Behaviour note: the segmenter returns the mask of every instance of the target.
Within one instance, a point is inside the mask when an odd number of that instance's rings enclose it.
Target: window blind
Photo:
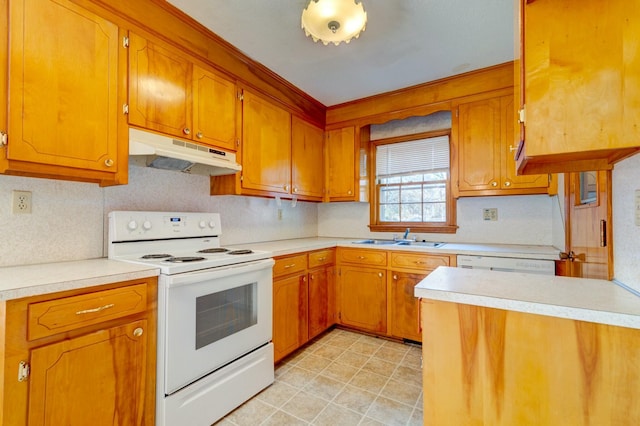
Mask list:
[[[449,137],[447,135],[424,139],[378,146],[376,152],[376,178],[386,178],[408,174],[425,173],[448,169],[450,161],[449,148]]]

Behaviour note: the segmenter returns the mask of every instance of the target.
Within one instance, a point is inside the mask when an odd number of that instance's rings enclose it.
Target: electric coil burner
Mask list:
[[[269,252],[249,250],[230,250],[220,246],[221,230],[220,215],[215,213],[185,213],[118,211],[109,213],[109,259],[149,265],[159,269],[158,294],[156,425],[161,426],[185,425],[194,426],[209,426],[274,382],[272,331],[272,270],[274,263]]]

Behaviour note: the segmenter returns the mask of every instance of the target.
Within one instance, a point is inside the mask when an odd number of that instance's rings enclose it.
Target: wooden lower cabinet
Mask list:
[[[371,332],[385,334],[387,330],[387,290],[386,277],[387,273],[386,269],[346,265],[342,265],[340,269],[339,293],[338,297],[339,303],[339,323],[348,326]]]
[[[390,273],[389,298],[389,313],[390,317],[389,324],[389,334],[395,337],[407,339],[420,342],[422,341],[419,309],[419,301],[414,295],[414,287],[425,278],[427,274],[422,274],[393,271]]]
[[[327,249],[276,258],[274,269],[273,296],[273,329],[274,361],[277,362],[335,324],[335,270],[334,265],[335,249]]]
[[[1,311],[3,319],[4,374],[2,384],[2,410],[0,416],[0,424],[13,425],[77,424],[106,425],[153,425],[155,421],[156,328],[157,284],[156,277],[93,288],[31,297],[3,302]],[[28,372],[23,368],[24,376],[19,380],[19,365],[28,365]],[[43,330],[31,332],[39,324]]]
[[[637,391],[640,387],[640,364],[637,357],[640,344],[640,330],[539,315],[430,300],[422,300],[423,340],[424,423],[432,425],[640,425],[640,407],[637,403]]]

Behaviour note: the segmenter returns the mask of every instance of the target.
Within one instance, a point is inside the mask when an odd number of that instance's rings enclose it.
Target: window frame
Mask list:
[[[456,209],[456,203],[452,193],[451,175],[452,165],[452,156],[451,129],[431,131],[380,139],[370,141],[369,146],[369,187],[370,211],[370,219],[369,230],[375,232],[404,232],[407,228],[411,228],[412,232],[431,233],[456,233],[458,227],[456,223],[457,218]],[[377,147],[383,145],[413,141],[414,140],[424,139],[448,135],[450,148],[449,152],[450,162],[448,175],[445,186],[446,190],[446,207],[447,213],[445,222],[381,222],[379,214],[380,210],[378,189],[376,174],[376,161]]]

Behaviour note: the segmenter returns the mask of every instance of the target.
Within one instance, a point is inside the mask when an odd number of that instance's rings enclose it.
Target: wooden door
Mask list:
[[[500,178],[501,142],[501,102],[500,98],[491,98],[458,105],[458,191],[488,190],[499,189],[501,185]]]
[[[380,333],[387,333],[387,312],[386,269],[366,268],[344,265],[340,267],[338,298],[339,308],[339,323],[368,331]]]
[[[306,274],[299,274],[290,277],[275,280],[273,284],[273,332],[274,358],[275,362],[280,360],[303,344],[308,340],[308,290]]]
[[[591,171],[565,174],[566,212],[566,252],[570,257],[567,264],[567,275],[577,277],[607,279],[613,279],[613,262],[611,204],[611,171]]]
[[[98,425],[111,426],[115,424],[126,425],[143,425],[144,404],[145,398],[146,351],[156,349],[147,347],[146,320],[140,320],[129,324],[99,331],[83,336],[36,348],[31,353],[31,374],[29,380],[29,425]]]
[[[242,163],[242,188],[288,194],[290,190],[291,176],[291,116],[289,112],[245,90],[243,94],[243,117],[242,132],[243,136]]]
[[[320,201],[322,199],[324,190],[324,172],[323,149],[324,133],[322,129],[294,116],[292,119],[292,141],[291,154],[292,158],[291,165],[292,194],[300,196],[306,199],[316,200]]]
[[[327,132],[326,136],[327,150],[326,163],[327,177],[327,195],[330,201],[354,201],[358,200],[357,181],[358,183],[359,166],[356,161],[356,153],[358,150],[355,128],[353,126],[340,129],[331,130]]]
[[[148,129],[154,130],[178,137],[191,138],[192,128],[192,64],[178,54],[141,37],[131,32],[129,47],[129,123]]]
[[[96,171],[117,172],[118,168],[128,166],[117,163],[118,119],[122,107],[118,105],[118,90],[119,84],[118,67],[120,39],[116,25],[66,0],[27,0],[9,2],[10,54],[9,93],[9,141],[7,159],[23,161],[27,164],[44,164]]]
[[[236,142],[236,109],[237,95],[236,86],[234,82],[217,75],[198,66],[194,66],[193,85],[194,104],[193,117],[193,140],[212,146],[235,151],[237,149]]]
[[[329,279],[327,268],[320,268],[309,271],[308,276],[309,281],[308,294],[309,304],[308,315],[309,339],[313,338],[327,329],[332,324],[331,319],[331,311]]]
[[[422,342],[419,308],[420,309],[419,301],[414,295],[414,287],[428,274],[417,274],[402,272],[392,271],[390,285],[390,321],[389,326],[391,335],[397,337]]]

